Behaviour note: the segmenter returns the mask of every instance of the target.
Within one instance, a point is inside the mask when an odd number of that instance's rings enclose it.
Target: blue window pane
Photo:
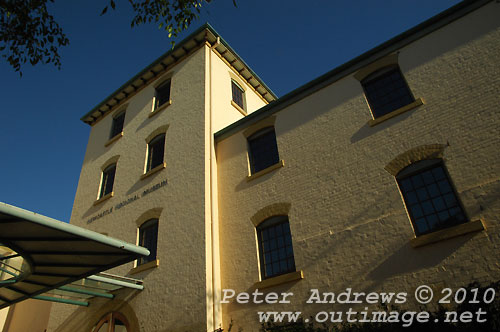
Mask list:
[[[427,232],[428,229],[427,224],[425,220],[425,218],[421,218],[416,220],[415,225],[417,229],[417,233],[420,234]]]
[[[281,236],[283,233],[282,229],[282,225],[280,224],[275,226],[277,236]]]
[[[249,154],[250,161],[252,174],[258,172],[271,166],[279,162],[279,157],[278,150],[274,128],[266,128],[253,135],[248,138]]]
[[[437,215],[435,214],[433,214],[426,217],[428,225],[429,225],[430,229],[434,229],[438,227],[439,223],[439,220]]]
[[[264,241],[263,243],[262,241],[262,245],[264,252],[268,252],[271,248],[270,249],[270,245],[268,241]]]
[[[402,190],[404,191],[408,191],[413,190],[413,187],[410,179],[408,178],[403,180],[400,182]]]
[[[447,206],[450,207],[452,207],[456,205],[457,203],[454,194],[451,193],[446,195],[445,194],[444,199],[445,201]]]
[[[270,227],[272,228],[269,228],[269,237],[271,238],[275,238],[275,236],[276,236],[274,227]]]
[[[438,214],[438,215],[441,222],[446,222],[449,218],[450,217],[448,211],[443,211]]]
[[[426,185],[430,184],[434,182],[434,179],[432,175],[431,171],[427,171],[422,174],[423,180]]]
[[[289,230],[289,224],[285,217],[272,217],[260,224],[257,228],[259,243],[261,274],[263,279],[290,272],[295,270],[294,264],[290,265],[290,260],[293,264],[293,250],[291,244],[291,236]],[[263,241],[264,234],[266,231],[269,235],[269,240]],[[278,235],[275,233],[281,233]]]
[[[417,203],[417,197],[415,193],[416,192],[409,192],[406,196],[407,202],[408,204],[412,204]]]
[[[420,164],[423,170],[419,173],[407,168],[405,173],[412,174],[402,178],[397,178],[402,193],[412,222],[417,235],[429,233],[446,227],[450,227],[460,223],[466,222],[466,217],[453,190],[452,185],[442,165],[438,164],[430,168],[424,164]]]
[[[436,179],[436,180],[440,180],[445,178],[445,174],[442,168],[440,167],[436,167],[438,168],[434,168],[432,171],[433,174]]]
[[[279,262],[275,262],[277,263],[273,263],[273,268],[274,274],[279,273]]]
[[[445,180],[443,181],[438,182],[438,184],[442,194],[444,194],[452,191],[450,186],[448,182],[448,181]]]
[[[433,206],[430,201],[426,201],[422,203],[422,209],[424,214],[427,215],[431,214],[435,212],[435,210]]]
[[[461,213],[461,209],[457,207],[449,209],[449,212],[450,216],[455,216],[460,213]]]
[[[431,184],[432,185],[427,186],[428,194],[429,192],[430,197],[436,197],[440,195],[440,193],[438,187],[435,183]]]
[[[420,200],[423,201],[429,198],[429,197],[425,188],[422,188],[417,190],[417,195]]]
[[[436,197],[438,198],[433,199],[433,201],[432,201],[437,211],[440,211],[446,209],[446,207],[444,201],[441,197]]]
[[[418,218],[424,215],[423,214],[421,207],[418,205],[412,205],[410,209],[411,214],[414,218]]]
[[[280,237],[277,239],[278,243],[278,247],[283,247],[284,245],[284,238],[282,237]]]
[[[416,175],[411,178],[414,186],[416,188],[422,187],[424,184],[423,180],[421,176],[422,175]]]

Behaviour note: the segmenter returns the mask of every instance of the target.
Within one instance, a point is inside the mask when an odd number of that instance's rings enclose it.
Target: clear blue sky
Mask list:
[[[17,206],[64,221],[69,221],[89,133],[91,127],[78,120],[111,93],[170,48],[170,42],[166,33],[152,24],[131,28],[130,23],[133,15],[126,0],[117,0],[117,9],[102,16],[98,16],[107,1],[85,0],[56,0],[50,9],[70,40],[70,45],[60,50],[63,65],[60,71],[51,65],[24,66],[22,79],[2,58],[0,62],[0,161],[0,201]],[[360,0],[356,1],[338,0],[285,1],[273,0],[237,0],[238,8],[233,7],[232,0],[213,0],[202,12],[199,20],[177,39],[178,42],[205,22],[209,22],[216,30],[277,95],[281,96],[459,2],[455,0]]]

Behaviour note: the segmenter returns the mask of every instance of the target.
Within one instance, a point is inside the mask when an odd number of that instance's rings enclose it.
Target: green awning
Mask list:
[[[91,231],[0,202],[0,309],[29,298],[34,298],[74,304],[88,305],[88,299],[95,296],[112,297],[111,292],[123,286],[142,290],[142,284],[139,280],[101,273],[104,271],[150,254],[147,249]]]

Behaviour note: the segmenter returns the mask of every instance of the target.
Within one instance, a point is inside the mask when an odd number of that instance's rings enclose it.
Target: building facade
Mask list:
[[[339,293],[349,288],[358,292],[409,292],[424,284],[437,289],[448,287],[455,289],[474,281],[486,283],[500,279],[499,191],[500,93],[500,30],[500,3],[489,1],[463,2],[278,99],[211,26],[205,25],[128,82],[81,119],[92,126],[70,223],[147,247],[152,253],[151,257],[112,270],[144,281],[144,291],[122,290],[112,300],[98,299],[85,308],[53,304],[48,331],[103,331],[107,323],[115,326],[115,331],[129,331],[212,331],[229,328],[231,320],[245,331],[257,331],[260,326],[257,311],[300,311],[307,316],[336,306],[305,303],[312,291]],[[236,294],[257,290],[267,293],[294,293],[286,303],[237,303]]]

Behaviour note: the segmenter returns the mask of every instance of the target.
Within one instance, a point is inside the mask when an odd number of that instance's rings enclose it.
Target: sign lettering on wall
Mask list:
[[[88,219],[87,222],[89,224],[107,215],[111,214],[114,210],[118,210],[138,200],[159,189],[168,184],[166,179],[152,186],[140,193],[127,198],[114,206],[102,211]]]

